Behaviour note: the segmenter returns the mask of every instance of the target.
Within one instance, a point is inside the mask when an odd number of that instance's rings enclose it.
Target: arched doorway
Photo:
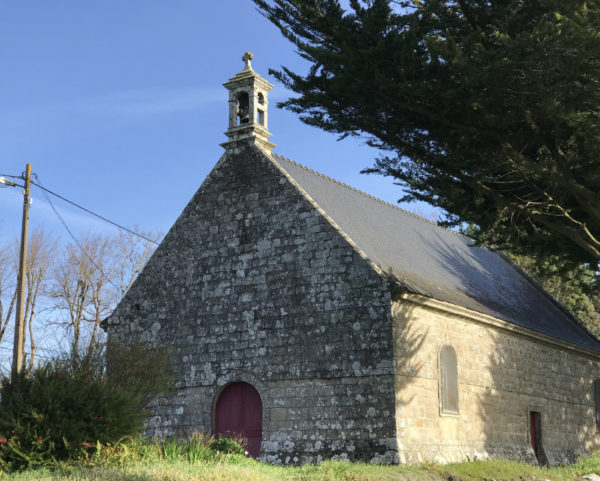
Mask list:
[[[248,383],[238,382],[229,385],[222,391],[217,401],[215,413],[215,436],[221,436],[232,437],[241,436],[247,440],[247,452],[256,459],[259,455],[262,438],[262,402],[258,391]]]

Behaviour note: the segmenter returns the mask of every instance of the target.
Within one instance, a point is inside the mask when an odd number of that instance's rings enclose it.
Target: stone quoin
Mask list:
[[[196,432],[247,436],[250,454],[271,463],[296,464],[337,458],[382,463],[401,463],[427,460],[445,462],[498,456],[550,464],[573,461],[575,455],[599,447],[600,399],[600,342],[546,292],[499,253],[475,245],[468,239],[273,153],[268,126],[268,94],[273,86],[252,69],[252,54],[245,53],[243,70],[227,81],[229,122],[225,151],[104,326],[110,339],[172,347],[176,374],[175,388],[151,404],[150,436],[188,435]]]

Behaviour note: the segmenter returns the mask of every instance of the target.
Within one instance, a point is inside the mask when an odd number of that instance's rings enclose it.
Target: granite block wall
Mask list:
[[[541,416],[541,444],[546,461],[551,464],[574,462],[576,455],[598,449],[600,440],[595,423],[593,384],[600,376],[600,360],[597,353],[570,347],[560,342],[554,343],[551,338],[508,325],[488,317],[430,300],[421,303],[399,298],[394,303],[394,333],[397,356],[396,363],[396,415],[400,462],[418,462],[424,460],[447,462],[498,457],[538,462],[532,447],[530,433],[530,411],[539,412]],[[457,355],[459,390],[459,415],[444,414],[440,408],[440,382],[439,353],[444,344],[453,346]]]
[[[263,152],[249,144],[223,156],[181,215],[107,323],[109,335],[126,342],[141,341],[175,348],[176,391],[156,403],[148,431],[157,436],[212,431],[214,404],[222,388],[230,382],[247,381],[259,391],[263,404],[263,440],[260,458],[277,463],[315,462],[328,457],[381,462],[397,462],[394,393],[394,374],[390,287],[279,171]]]

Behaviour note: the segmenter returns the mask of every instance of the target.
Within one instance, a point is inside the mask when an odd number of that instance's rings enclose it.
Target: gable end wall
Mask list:
[[[397,462],[395,423],[391,303],[390,286],[369,265],[258,149],[249,147],[238,154],[227,154],[195,195],[109,321],[109,334],[128,342],[137,340],[174,347],[177,390],[156,404],[149,431],[153,436],[213,431],[213,411],[219,392],[230,382],[247,381],[259,391],[263,404],[263,439],[260,458],[273,462],[290,463],[313,462],[328,458],[386,462]]]

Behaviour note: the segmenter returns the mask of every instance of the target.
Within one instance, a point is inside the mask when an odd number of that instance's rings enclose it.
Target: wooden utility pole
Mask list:
[[[16,307],[13,351],[12,374],[13,378],[20,373],[23,369],[25,361],[24,356],[25,334],[24,309],[26,272],[27,258],[28,229],[30,198],[31,165],[27,162],[25,177],[23,212],[20,251],[18,279]]]

